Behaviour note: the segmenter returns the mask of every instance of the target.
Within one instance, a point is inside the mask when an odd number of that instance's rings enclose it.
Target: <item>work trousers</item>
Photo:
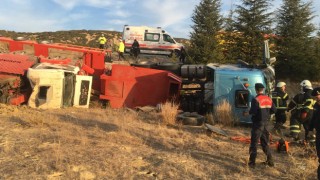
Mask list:
[[[290,134],[293,138],[298,139],[299,137],[300,131],[301,133],[301,124],[299,120],[300,114],[300,110],[297,110],[295,109],[291,111],[290,122]]]
[[[140,50],[137,48],[132,48],[132,53],[135,59],[136,58],[137,58],[139,54]]]
[[[118,60],[122,60],[121,59],[125,60],[124,53],[122,52],[117,52],[119,53],[119,57]]]
[[[99,44],[99,48],[102,49],[106,48],[105,47],[105,44]]]
[[[283,125],[286,121],[286,115],[285,110],[277,110],[277,112],[275,114],[276,123],[280,125]]]
[[[317,174],[318,180],[320,180],[320,131],[317,130],[316,135],[316,149],[318,158],[319,166],[318,164]]]
[[[290,120],[290,133],[292,137],[298,139],[299,137],[299,135],[301,131],[301,124],[302,124],[305,131],[305,137],[303,138],[307,139],[308,138],[310,122],[310,119],[307,119],[302,122],[302,120],[299,120],[299,118],[292,117]]]
[[[249,162],[254,163],[256,163],[255,162],[257,155],[257,146],[260,139],[260,143],[262,147],[263,152],[267,155],[267,160],[271,160],[272,158],[271,152],[269,146],[269,135],[270,135],[267,129],[267,127],[268,123],[263,124],[261,125],[257,125],[254,123],[253,122],[253,127],[251,131],[251,142],[249,150],[250,158],[249,157]]]

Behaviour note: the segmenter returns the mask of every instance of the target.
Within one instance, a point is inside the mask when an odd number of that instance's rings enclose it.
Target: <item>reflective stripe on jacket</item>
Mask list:
[[[288,94],[282,91],[278,90],[277,90],[273,92],[272,93],[272,100],[278,110],[283,109],[283,110],[287,109],[287,101],[289,98]]]

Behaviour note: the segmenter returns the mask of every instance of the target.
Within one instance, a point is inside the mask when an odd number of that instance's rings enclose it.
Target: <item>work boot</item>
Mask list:
[[[256,164],[255,163],[256,158],[257,154],[256,153],[252,153],[252,149],[250,146],[250,151],[249,149],[250,154],[248,166],[253,169],[254,169]]]
[[[266,160],[265,164],[270,167],[274,167],[274,164],[273,159],[271,155],[270,154],[267,158],[267,162]]]
[[[265,162],[266,165],[270,167],[274,167],[274,162],[271,160],[269,160]]]
[[[253,169],[254,169],[256,164],[255,163],[254,161],[249,161],[248,166]]]

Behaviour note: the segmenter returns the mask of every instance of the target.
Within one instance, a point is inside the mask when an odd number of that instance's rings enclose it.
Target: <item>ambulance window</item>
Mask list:
[[[158,42],[159,40],[160,34],[158,33],[145,33],[145,41],[151,41]]]
[[[167,34],[163,34],[163,40],[167,42],[174,43],[173,39],[168,35]]]
[[[235,107],[240,108],[246,108],[248,107],[249,95],[249,91],[247,90],[237,90],[235,93]]]

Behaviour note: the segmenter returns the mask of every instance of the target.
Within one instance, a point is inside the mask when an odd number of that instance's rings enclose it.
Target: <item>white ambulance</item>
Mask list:
[[[154,28],[155,27],[139,26],[133,26],[125,25],[123,29],[122,39],[124,40],[125,44],[125,52],[130,52],[132,44],[135,38],[139,43],[140,49],[140,53],[150,54],[171,55],[174,53],[177,55],[179,55],[181,47],[184,46],[180,43],[177,43],[165,30],[160,27]]]

